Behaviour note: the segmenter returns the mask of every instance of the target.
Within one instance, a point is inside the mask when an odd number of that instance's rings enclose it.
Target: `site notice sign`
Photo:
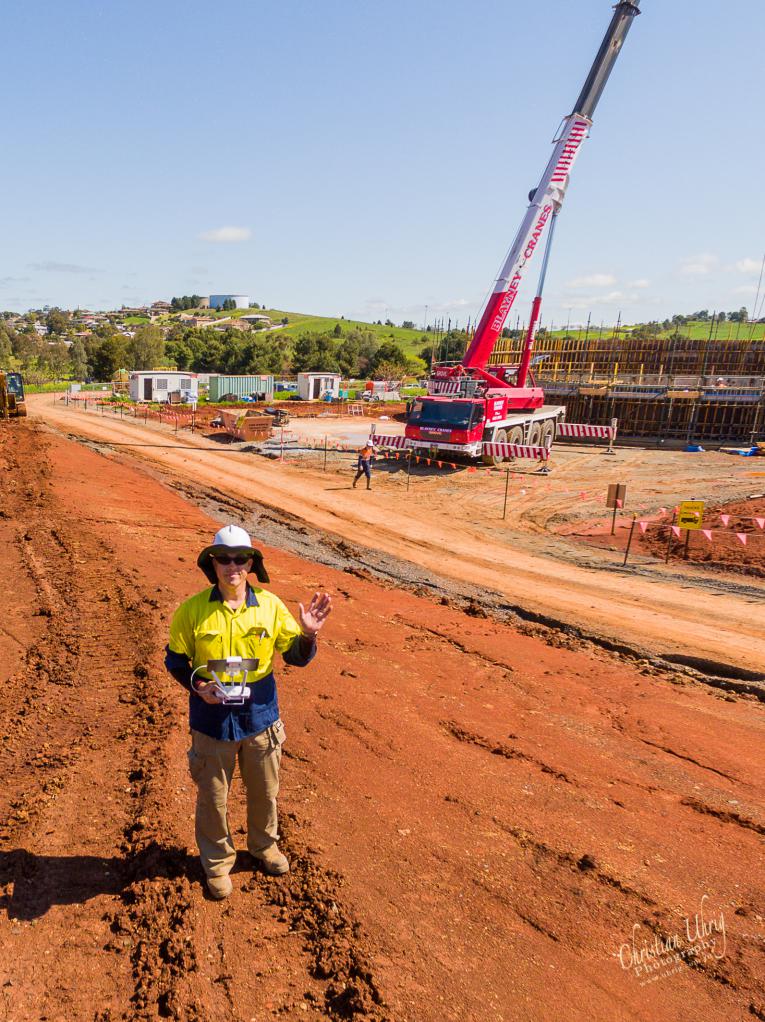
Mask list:
[[[606,507],[610,509],[622,509],[626,501],[626,484],[609,484],[607,495]]]
[[[687,530],[698,530],[702,528],[703,521],[704,501],[684,501],[679,504],[677,521],[679,528]]]

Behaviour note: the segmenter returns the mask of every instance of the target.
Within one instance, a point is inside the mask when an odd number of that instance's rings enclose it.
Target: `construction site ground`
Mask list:
[[[758,460],[621,448],[612,459],[595,448],[570,447],[556,453],[551,476],[518,466],[503,521],[505,473],[413,467],[409,483],[402,462],[376,465],[372,492],[351,489],[352,455],[305,451],[278,462],[210,438],[68,408],[46,395],[30,399],[30,417],[0,430],[0,548],[9,596],[3,622],[0,859],[0,1019],[105,1022],[130,1019],[226,1020],[344,1018],[383,1020],[619,1020],[765,1017],[765,906],[760,879],[765,824],[762,769],[764,702],[761,579],[640,553],[626,570],[619,550],[584,545],[560,530],[599,517],[607,482],[628,482],[628,506],[647,514],[687,496],[727,503],[763,490]],[[287,878],[265,878],[242,851],[229,902],[206,898],[193,844],[193,789],[187,770],[186,696],[161,666],[170,616],[180,600],[203,586],[195,555],[222,521],[238,521],[262,541],[275,590],[293,608],[317,587],[332,592],[336,604],[316,661],[308,669],[280,668],[280,698],[287,734],[280,803],[284,847],[294,864]],[[233,832],[244,849],[242,796],[237,787],[231,805]]]

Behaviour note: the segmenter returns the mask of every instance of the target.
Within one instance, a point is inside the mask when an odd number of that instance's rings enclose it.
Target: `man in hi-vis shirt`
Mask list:
[[[212,585],[180,605],[172,620],[165,663],[169,671],[189,692],[189,711],[192,745],[189,754],[190,773],[197,787],[195,834],[209,891],[214,898],[224,899],[233,891],[229,873],[237,857],[227,818],[227,800],[237,760],[247,795],[247,848],[269,874],[278,875],[288,872],[290,863],[278,848],[277,796],[284,728],[280,719],[273,667],[274,652],[281,653],[286,664],[305,667],[317,653],[317,636],[332,608],[330,595],[316,592],[307,607],[299,604],[299,623],[275,594],[247,582],[248,572],[254,572],[259,582],[269,583],[261,552],[253,547],[248,533],[234,525],[227,525],[216,534],[211,544],[200,553],[197,563]],[[205,669],[207,661],[237,657],[258,660],[258,667],[246,678],[251,692],[241,705],[224,703],[218,686]]]

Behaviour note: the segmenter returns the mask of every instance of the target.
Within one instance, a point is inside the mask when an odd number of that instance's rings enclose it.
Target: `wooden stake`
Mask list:
[[[633,536],[637,515],[638,514],[634,513],[633,518],[630,529],[627,546],[625,552],[623,566],[626,566]]]
[[[670,525],[668,537],[668,541],[666,550],[665,563],[668,563],[670,552],[672,536],[673,536],[672,527],[674,525],[677,512],[673,511],[672,521]]]

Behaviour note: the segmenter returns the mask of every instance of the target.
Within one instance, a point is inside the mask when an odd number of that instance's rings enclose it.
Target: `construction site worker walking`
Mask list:
[[[354,489],[358,481],[362,475],[366,475],[366,488],[371,490],[371,466],[375,454],[375,450],[373,446],[368,444],[359,450],[357,461],[357,472],[353,482]]]
[[[252,571],[260,584],[270,582],[261,552],[254,547],[246,530],[227,524],[198,555],[197,563],[211,585],[181,604],[172,619],[165,663],[172,676],[189,692],[189,719],[192,745],[188,755],[191,776],[197,788],[195,834],[208,889],[215,899],[227,898],[233,889],[229,874],[237,858],[227,816],[227,801],[237,761],[247,795],[247,850],[268,874],[279,875],[289,871],[289,861],[279,848],[277,804],[281,750],[286,734],[280,718],[273,662],[275,652],[281,652],[284,662],[297,667],[307,666],[317,653],[317,636],[331,611],[331,596],[316,591],[307,607],[300,603],[298,621],[276,595],[247,581]]]

